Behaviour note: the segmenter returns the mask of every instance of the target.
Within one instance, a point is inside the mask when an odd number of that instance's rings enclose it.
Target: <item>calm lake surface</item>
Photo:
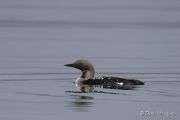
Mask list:
[[[90,120],[94,119],[105,120],[115,119],[134,120],[145,120],[149,119],[168,120],[180,120],[180,35],[180,0],[87,0],[1,0],[0,3],[0,120],[70,120],[74,119],[79,120]],[[79,70],[64,67],[64,64],[71,63],[78,59],[86,59],[94,64],[96,72],[96,76],[107,75],[138,79],[145,82],[145,85],[132,90],[119,90],[96,88],[103,93],[78,93],[78,90],[73,82],[80,74]],[[77,91],[77,93],[69,92],[67,91]]]

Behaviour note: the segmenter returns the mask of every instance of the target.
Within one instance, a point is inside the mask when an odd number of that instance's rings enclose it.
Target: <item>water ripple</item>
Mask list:
[[[0,19],[0,27],[31,27],[35,28],[44,27],[50,27],[67,28],[162,28],[160,29],[169,28],[179,29],[180,27],[180,22],[178,21],[166,21],[144,22],[123,22],[117,21],[119,22],[107,21],[82,21],[68,20],[64,21],[60,20],[58,21],[38,20],[30,20],[32,21],[24,20],[8,20]]]

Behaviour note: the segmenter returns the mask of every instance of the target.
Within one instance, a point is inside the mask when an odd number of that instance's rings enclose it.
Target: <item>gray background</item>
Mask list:
[[[179,120],[180,102],[180,42],[180,0],[30,0],[0,0],[0,119],[5,120],[41,120],[84,119],[88,120],[97,119],[163,119]],[[139,79],[146,82],[146,85],[136,89],[127,91],[123,90],[100,89],[103,91],[118,93],[120,94],[86,93],[69,93],[65,92],[77,90],[73,82],[80,72],[74,69],[67,68],[62,65],[73,62],[78,59],[86,59],[92,62],[96,69],[97,75],[108,75]],[[160,112],[177,113],[169,116],[157,114]],[[141,116],[140,111],[152,112],[152,115],[145,114]],[[83,95],[87,99],[81,99]]]

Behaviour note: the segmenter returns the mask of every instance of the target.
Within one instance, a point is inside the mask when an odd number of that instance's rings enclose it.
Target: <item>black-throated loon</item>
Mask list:
[[[81,76],[76,79],[75,83],[81,84],[94,85],[102,85],[115,86],[120,85],[118,86],[129,85],[144,85],[144,82],[143,82],[139,80],[132,79],[128,79],[116,77],[105,76],[99,77],[94,77],[95,71],[94,67],[89,61],[85,60],[78,60],[71,64],[67,64],[63,66],[66,66],[71,67],[81,70],[82,73]]]
[[[144,85],[144,82],[143,82],[139,80],[132,79],[128,79],[116,77],[105,76],[99,77],[94,77],[95,71],[94,67],[91,63],[86,60],[78,60],[71,64],[67,64],[63,66],[66,66],[71,67],[81,70],[82,73],[81,76],[76,79],[75,83],[79,84],[96,85],[104,85],[113,86],[120,85],[118,86],[128,85],[126,84],[131,85]]]

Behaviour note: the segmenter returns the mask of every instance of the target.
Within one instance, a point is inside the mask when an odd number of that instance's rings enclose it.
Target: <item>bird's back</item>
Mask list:
[[[117,77],[103,76],[101,77],[97,77],[87,80],[84,81],[83,84],[99,85],[106,85],[104,84],[108,85],[121,84],[125,84],[140,85],[144,85],[144,82],[140,81],[141,80],[132,79],[128,79]]]

